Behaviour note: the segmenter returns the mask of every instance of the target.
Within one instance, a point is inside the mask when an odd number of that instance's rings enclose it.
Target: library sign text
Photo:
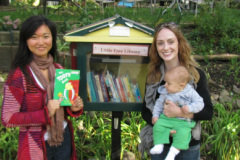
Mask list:
[[[148,51],[149,45],[143,45],[121,44],[107,44],[93,43],[93,54],[104,55],[123,55],[140,56],[148,56]]]

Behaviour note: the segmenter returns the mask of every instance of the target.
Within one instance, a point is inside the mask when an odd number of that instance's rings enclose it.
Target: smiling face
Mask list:
[[[158,34],[156,44],[157,49],[159,56],[163,59],[165,63],[177,63],[179,62],[178,55],[179,50],[178,49],[179,45],[178,40],[175,34],[170,30],[166,28],[163,28]]]
[[[47,25],[41,25],[35,32],[27,41],[27,44],[30,51],[34,54],[41,57],[47,57],[47,56],[49,52],[52,47],[52,35],[50,30]]]

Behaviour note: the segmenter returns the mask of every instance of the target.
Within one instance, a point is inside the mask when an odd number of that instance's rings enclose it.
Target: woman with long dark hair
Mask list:
[[[2,122],[5,127],[19,127],[19,142],[17,159],[21,160],[54,159],[60,160],[77,159],[74,143],[73,131],[73,127],[67,116],[77,117],[81,115],[83,111],[83,100],[78,96],[74,101],[74,105],[67,107],[62,107],[59,100],[53,100],[54,81],[56,69],[64,69],[61,65],[54,62],[55,56],[57,52],[57,43],[56,45],[57,30],[55,24],[51,21],[43,16],[32,16],[22,23],[20,34],[19,47],[11,66],[11,69],[7,80],[4,87],[4,94],[2,110]]]

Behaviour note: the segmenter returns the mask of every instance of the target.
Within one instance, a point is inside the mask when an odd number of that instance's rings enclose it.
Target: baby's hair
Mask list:
[[[190,75],[187,69],[183,66],[178,66],[168,71],[167,74],[169,74],[172,78],[173,76],[173,79],[180,83],[184,83],[186,84],[188,83],[190,79]]]

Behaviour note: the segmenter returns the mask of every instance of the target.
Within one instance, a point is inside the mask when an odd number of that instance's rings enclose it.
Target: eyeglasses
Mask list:
[[[163,28],[178,28],[179,26],[174,22],[168,22],[166,23],[162,23],[158,25],[155,29],[155,33],[156,32],[162,29]]]

